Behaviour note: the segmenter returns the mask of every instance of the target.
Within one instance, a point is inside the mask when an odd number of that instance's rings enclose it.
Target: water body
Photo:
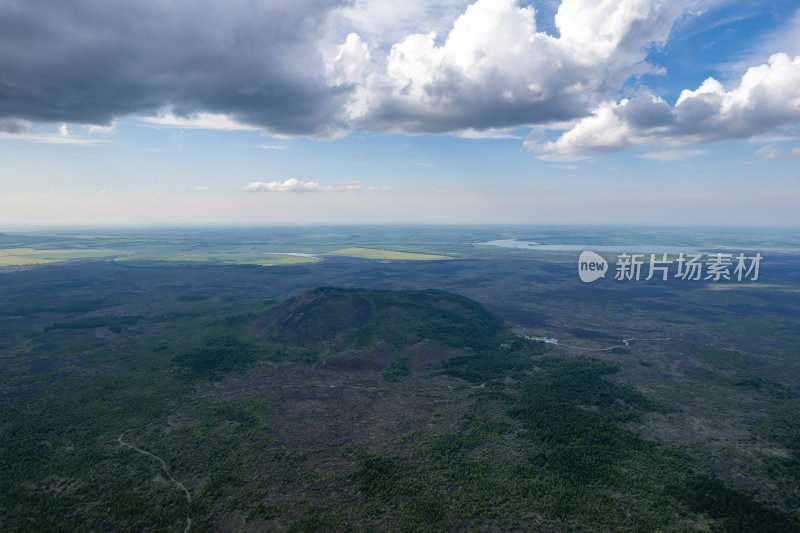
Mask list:
[[[700,253],[705,249],[694,247],[687,247],[667,245],[604,245],[582,244],[542,244],[535,241],[513,240],[495,240],[481,244],[496,246],[506,248],[513,248],[546,251],[579,251],[589,250],[597,252],[619,252],[642,253],[666,253],[670,254],[687,253]]]

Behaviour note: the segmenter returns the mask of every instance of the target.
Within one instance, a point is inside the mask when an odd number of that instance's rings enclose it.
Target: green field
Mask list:
[[[103,257],[107,257],[127,253],[119,250],[103,249],[45,249],[23,248],[6,248],[0,250],[0,267],[11,266],[19,266],[41,264],[65,261],[73,259],[81,259]]]
[[[358,258],[382,260],[408,260],[417,261],[448,260],[454,258],[442,255],[419,253],[413,253],[390,250],[368,248],[352,247],[329,252],[329,255],[335,255]]]
[[[164,263],[187,264],[251,265],[264,266],[278,266],[318,262],[319,258],[306,256],[278,253],[223,251],[216,252],[167,254],[149,253],[139,254],[135,253],[129,256],[119,258],[114,261],[128,264],[132,266],[153,266]]]

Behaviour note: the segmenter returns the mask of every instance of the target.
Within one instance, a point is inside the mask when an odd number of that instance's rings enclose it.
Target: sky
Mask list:
[[[764,226],[800,226],[800,5],[794,1],[684,0],[439,0],[113,0],[0,0],[0,227],[183,224],[497,223]]]

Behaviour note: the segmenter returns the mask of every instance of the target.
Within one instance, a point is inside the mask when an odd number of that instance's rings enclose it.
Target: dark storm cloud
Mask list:
[[[198,111],[229,114],[240,121],[287,134],[325,134],[341,105],[341,90],[326,86],[323,61],[316,41],[329,11],[346,2],[326,0],[216,1],[204,0],[0,0],[0,120],[0,129],[10,130],[18,119],[34,121],[106,124],[118,116],[153,113],[167,104],[173,106],[174,113],[188,115]]]
[[[672,109],[666,101],[654,98],[648,95],[641,95],[635,98],[626,105],[616,111],[617,115],[631,124],[636,127],[645,129],[665,126],[669,125],[675,121],[675,117]]]
[[[380,131],[395,131],[436,134],[469,129],[474,129],[479,131],[494,128],[511,128],[524,124],[534,124],[565,120],[585,115],[588,110],[584,101],[574,97],[553,98],[545,100],[507,102],[500,98],[491,98],[471,99],[463,93],[456,93],[443,100],[439,106],[431,105],[422,106],[413,104],[398,98],[386,98],[382,103],[363,123],[364,128]]]
[[[0,132],[11,133],[19,133],[28,129],[27,125],[20,121],[12,119],[0,119]]]
[[[451,68],[441,68],[435,81],[424,84],[424,103],[409,97],[406,90],[393,91],[382,88],[379,93],[383,95],[380,103],[362,122],[361,126],[378,131],[406,131],[436,134],[473,128],[479,130],[494,128],[510,128],[525,124],[537,124],[571,119],[585,115],[589,112],[583,95],[565,94],[560,90],[570,76],[555,72],[548,81],[553,84],[535,95],[530,91],[522,91],[520,96],[511,99],[505,95],[511,81],[493,71],[476,81]]]

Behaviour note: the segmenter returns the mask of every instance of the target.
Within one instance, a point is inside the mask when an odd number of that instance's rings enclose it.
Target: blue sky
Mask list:
[[[120,14],[101,12],[92,2],[71,2],[57,18],[47,11],[47,2],[0,5],[0,220],[5,226],[204,223],[234,224],[351,223],[614,223],[641,224],[800,225],[800,81],[800,15],[796,2],[672,2],[666,7],[653,0],[536,2],[518,3],[511,0],[378,2],[367,0],[350,5],[312,1],[209,4],[208,15],[195,15],[189,2],[175,2],[174,12],[163,12],[157,2],[121,2]]]

